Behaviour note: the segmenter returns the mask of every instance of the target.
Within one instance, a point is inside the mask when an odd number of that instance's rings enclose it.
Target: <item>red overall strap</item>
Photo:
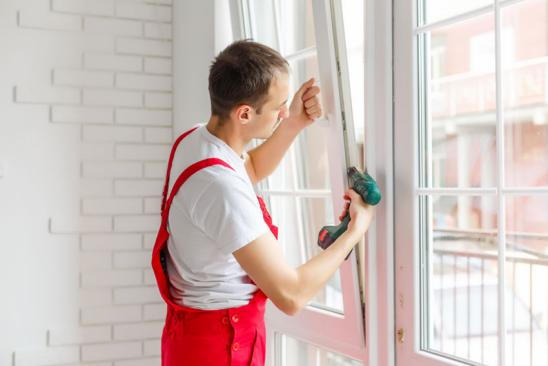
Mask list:
[[[234,170],[229,164],[218,158],[208,158],[197,162],[193,164],[188,167],[180,174],[175,183],[170,193],[169,198],[166,203],[164,209],[162,213],[162,225],[166,223],[168,218],[171,204],[175,196],[179,190],[182,185],[194,174],[200,170],[210,166],[217,165],[221,165],[226,167],[232,170]]]
[[[165,265],[165,255],[164,251],[170,234],[167,228],[169,214],[172,201],[182,185],[194,174],[200,170],[213,165],[222,165],[232,169],[232,167],[220,159],[216,158],[209,158],[197,162],[188,167],[180,174],[175,183],[163,210],[161,223],[153,250],[152,257],[152,265],[160,293],[167,304],[176,309],[191,311],[200,311],[198,310],[183,306],[175,303],[171,298],[169,294],[169,285]]]
[[[196,127],[182,134],[175,142],[172,148],[167,168],[167,172],[162,201],[161,223],[153,250],[152,259],[152,265],[160,292],[165,301],[174,308],[192,311],[197,311],[197,310],[182,306],[177,304],[172,301],[169,295],[169,286],[167,277],[165,271],[165,255],[164,251],[170,234],[167,227],[170,209],[173,200],[182,185],[194,174],[200,170],[215,165],[221,165],[234,170],[229,164],[218,158],[207,158],[199,161],[189,166],[178,176],[168,197],[169,184],[169,180],[175,152],[181,141],[198,128]]]
[[[183,139],[198,128],[198,126],[187,131],[177,138],[172,148],[169,159],[167,168],[167,172],[165,182],[162,201],[161,206],[161,211],[164,211],[169,184],[171,169],[175,153],[178,146]]]

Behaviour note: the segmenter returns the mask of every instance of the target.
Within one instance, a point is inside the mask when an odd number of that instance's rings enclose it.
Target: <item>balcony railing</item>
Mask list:
[[[429,335],[428,348],[435,352],[449,355],[451,357],[476,362],[480,364],[496,364],[497,351],[498,273],[498,259],[496,243],[496,233],[489,231],[472,231],[435,229],[434,234],[434,248],[431,253],[431,259],[428,322]],[[542,252],[518,243],[522,240],[539,240],[548,244],[548,235],[537,235],[521,233],[508,233],[516,242],[508,244],[506,267],[506,304],[507,342],[506,355],[508,365],[548,365],[548,256]],[[469,242],[476,250],[454,250],[454,242]]]

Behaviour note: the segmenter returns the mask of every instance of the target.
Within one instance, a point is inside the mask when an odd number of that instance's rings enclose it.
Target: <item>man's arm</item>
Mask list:
[[[322,112],[318,96],[320,88],[314,85],[314,78],[312,78],[304,83],[296,93],[289,108],[289,117],[282,121],[270,137],[259,146],[249,151],[248,152],[248,157],[245,162],[246,169],[253,185],[272,174],[278,165],[295,138],[302,130],[314,122],[315,119],[320,117]]]
[[[361,232],[347,230],[328,248],[297,268],[291,267],[287,262],[280,246],[271,232],[267,232],[247,245],[232,253],[241,266],[256,284],[281,311],[289,315],[293,315],[303,308],[306,304],[325,284],[340,266],[355,245],[360,240]]]
[[[345,194],[345,198],[350,199],[350,202],[340,215],[344,216],[347,210],[351,218],[347,230],[335,240],[333,244],[303,264],[296,268],[291,267],[286,260],[280,245],[270,231],[260,236],[248,244],[233,252],[234,257],[255,283],[280,310],[289,315],[293,315],[303,308],[312,297],[322,288],[344,261],[346,257],[371,224],[374,211],[373,207],[365,204],[362,198],[350,188]]]
[[[300,129],[292,125],[288,119],[282,121],[270,137],[260,145],[252,149],[247,152],[248,156],[245,162],[245,166],[252,183],[255,184],[272,174],[300,131]]]

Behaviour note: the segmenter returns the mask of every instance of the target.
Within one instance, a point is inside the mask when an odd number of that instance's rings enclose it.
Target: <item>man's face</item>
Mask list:
[[[247,124],[249,135],[254,138],[265,139],[271,135],[277,126],[279,121],[288,117],[288,106],[287,108],[289,85],[288,74],[284,73],[280,73],[272,80],[267,101],[262,105],[260,113],[255,112],[253,120]]]

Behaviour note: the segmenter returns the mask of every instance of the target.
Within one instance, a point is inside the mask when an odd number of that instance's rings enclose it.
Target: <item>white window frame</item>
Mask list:
[[[395,177],[394,164],[394,143],[393,130],[394,126],[393,75],[393,1],[365,0],[365,7],[365,124],[364,136],[365,152],[365,164],[368,170],[375,178],[383,196],[382,200],[375,210],[375,219],[368,231],[365,253],[365,277],[366,353],[366,366],[394,366],[396,361],[395,344],[395,269],[394,256],[395,252],[394,233],[395,202],[394,195]]]
[[[421,349],[421,295],[420,270],[418,200],[420,195],[466,194],[475,194],[496,197],[498,204],[498,212],[499,222],[497,231],[498,241],[498,355],[499,365],[504,366],[506,355],[505,284],[506,244],[505,219],[505,199],[509,194],[548,194],[548,188],[510,188],[505,186],[504,159],[504,136],[503,109],[501,92],[502,88],[501,49],[502,39],[500,9],[524,0],[494,0],[493,4],[429,24],[417,27],[417,0],[394,0],[394,98],[395,196],[396,201],[395,222],[396,268],[395,272],[396,288],[396,330],[403,330],[404,340],[396,343],[396,364],[430,366],[475,364],[445,357]],[[425,188],[419,186],[418,167],[419,162],[418,129],[418,92],[419,88],[417,56],[418,48],[416,35],[421,32],[475,17],[494,12],[495,26],[495,47],[497,98],[496,118],[497,122],[497,163],[498,169],[496,187],[480,188]]]
[[[317,53],[321,83],[323,111],[328,120],[314,123],[323,123],[330,136],[337,136],[328,147],[330,168],[331,196],[334,213],[342,211],[344,202],[341,198],[347,186],[342,124],[343,108],[349,109],[350,90],[348,83],[339,81],[349,79],[346,68],[337,68],[337,63],[346,62],[344,51],[344,36],[342,24],[342,14],[339,1],[323,0],[314,0],[313,4],[316,45],[315,49],[305,49],[290,55],[283,55],[290,60]],[[266,315],[268,336],[267,352],[269,356],[268,361],[270,365],[278,365],[275,355],[282,351],[275,348],[275,333],[286,334],[326,350],[335,352],[359,360],[365,361],[364,320],[360,298],[356,249],[349,258],[340,268],[340,275],[344,301],[344,315],[339,315],[316,308],[307,307],[293,317],[285,315],[269,303]],[[253,22],[247,21],[250,15],[250,8],[247,0],[232,3],[232,12],[235,38],[253,38]],[[279,195],[325,197],[325,190],[279,191],[265,190],[259,192],[264,195],[275,194]],[[347,135],[351,141],[355,141],[351,113],[347,112],[345,117],[347,125]],[[355,149],[350,149],[350,161],[357,162],[357,144]],[[339,25],[334,32],[334,21]],[[279,16],[277,8],[273,16]],[[341,98],[341,89],[346,99]],[[277,29],[279,41],[281,31]],[[341,79],[337,73],[341,71]],[[340,45],[336,51],[335,45]]]

